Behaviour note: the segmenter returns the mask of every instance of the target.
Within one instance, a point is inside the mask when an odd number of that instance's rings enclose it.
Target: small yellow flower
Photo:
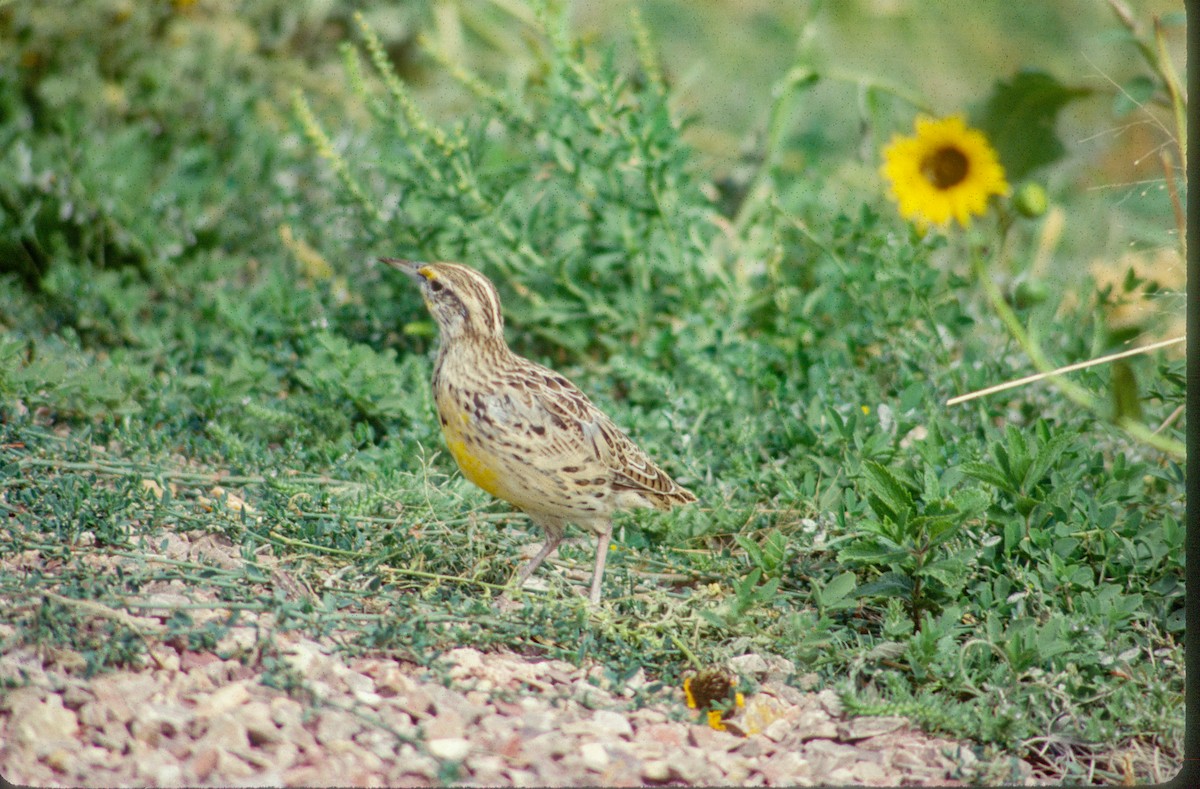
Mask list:
[[[967,127],[961,115],[938,120],[921,116],[915,120],[915,135],[910,137],[895,135],[883,153],[885,160],[879,172],[890,182],[892,199],[897,203],[901,215],[923,227],[927,225],[945,225],[954,218],[964,227],[969,224],[971,215],[983,215],[990,196],[1007,194],[1009,187],[996,153],[982,132]]]
[[[683,685],[687,706],[691,709],[704,712],[709,726],[718,731],[727,731],[725,720],[737,710],[745,706],[744,694],[736,690],[736,679],[718,668],[709,668],[685,679]]]

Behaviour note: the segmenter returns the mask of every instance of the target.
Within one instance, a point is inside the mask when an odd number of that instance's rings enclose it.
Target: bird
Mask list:
[[[491,281],[472,267],[452,262],[420,262],[396,258],[379,258],[415,282],[439,332],[439,345],[432,377],[432,388],[445,443],[464,477],[488,493],[525,513],[545,534],[545,542],[533,558],[519,570],[499,601],[510,604],[509,589],[518,589],[560,545],[569,522],[596,535],[597,542],[589,599],[590,607],[599,605],[614,512],[637,508],[667,509],[696,501],[696,496],[667,474],[573,383],[561,374],[512,352],[505,339],[499,294]]]

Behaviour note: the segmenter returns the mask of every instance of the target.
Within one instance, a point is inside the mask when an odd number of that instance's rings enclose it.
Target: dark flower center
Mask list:
[[[946,190],[962,182],[967,175],[969,164],[968,158],[957,148],[948,146],[939,149],[923,159],[920,166],[921,172],[925,179],[940,190]]]

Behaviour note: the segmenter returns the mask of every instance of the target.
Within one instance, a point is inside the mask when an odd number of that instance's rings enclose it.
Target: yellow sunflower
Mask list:
[[[982,132],[967,127],[961,115],[938,120],[919,116],[915,122],[915,135],[910,137],[895,135],[883,153],[884,159],[880,172],[890,182],[892,199],[897,203],[901,215],[923,227],[930,224],[945,226],[953,217],[964,227],[969,224],[971,215],[984,215],[990,196],[1007,194],[1009,187],[995,151]]]

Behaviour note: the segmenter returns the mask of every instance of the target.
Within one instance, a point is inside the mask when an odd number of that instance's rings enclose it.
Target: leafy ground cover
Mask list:
[[[566,16],[546,8],[468,3],[460,16],[375,5],[356,16],[338,5],[265,3],[238,15],[220,5],[96,3],[75,8],[1,6],[0,107],[0,502],[0,553],[27,559],[0,580],[4,648],[75,654],[87,675],[146,662],[148,637],[116,613],[148,583],[172,579],[218,592],[220,618],[173,609],[160,640],[213,650],[246,611],[272,613],[276,629],[337,636],[346,654],[394,655],[427,666],[454,647],[498,647],[576,662],[596,660],[616,683],[644,671],[650,692],[744,653],[777,653],[837,691],[852,712],[905,715],[933,731],[975,741],[984,757],[1018,754],[1055,778],[1100,781],[1168,776],[1182,757],[1183,457],[1139,439],[1043,383],[949,409],[946,399],[1031,372],[1026,344],[1013,339],[969,261],[988,236],[916,231],[897,218],[877,181],[875,152],[852,166],[787,125],[820,69],[788,71],[742,163],[714,165],[673,100],[674,75],[656,45],[658,5],[630,18],[620,43],[578,42]],[[567,546],[520,611],[499,617],[489,605],[537,535],[520,517],[463,481],[441,448],[428,387],[434,331],[409,285],[370,261],[379,253],[472,262],[499,284],[514,348],[566,372],[701,500],[673,514],[634,512],[620,520],[603,609],[590,613],[571,591],[589,565],[590,541]],[[1172,273],[1150,264],[1173,250],[1166,188],[1150,209],[1109,201],[1139,245],[1128,275],[1111,282],[1037,276],[1055,211],[1015,228],[1000,279],[1014,316],[1060,364],[1089,358],[1163,325],[1154,315],[1119,324],[1122,310],[1172,302]],[[1074,373],[1076,384],[1173,442],[1182,436],[1183,357],[1164,353]],[[241,566],[142,560],[176,532],[219,534],[241,547]],[[901,123],[892,93],[865,91],[876,147]],[[238,658],[280,668],[270,681],[295,686],[266,635]],[[1047,179],[1056,201],[1071,211],[1072,184],[1061,173]],[[467,71],[461,53],[477,51],[488,72]],[[505,69],[493,62],[514,46],[522,57]],[[795,157],[830,156],[797,174]],[[114,572],[96,556],[132,559]],[[1067,250],[1086,269],[1082,240]]]

